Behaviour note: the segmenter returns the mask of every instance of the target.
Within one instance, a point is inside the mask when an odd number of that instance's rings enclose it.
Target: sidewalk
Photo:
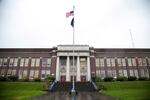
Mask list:
[[[68,92],[55,92],[51,93],[48,93],[42,96],[36,97],[32,99],[35,100],[116,100],[112,98],[112,97],[97,93],[98,92],[79,92],[77,96],[70,96]]]

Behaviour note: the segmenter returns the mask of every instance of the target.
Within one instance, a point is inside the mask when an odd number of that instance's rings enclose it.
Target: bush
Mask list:
[[[141,77],[137,80],[143,81],[148,80],[148,77]]]
[[[134,81],[138,79],[134,76],[129,76],[128,79],[128,81]]]
[[[49,76],[45,78],[45,80],[51,82],[55,81],[55,77]]]
[[[44,82],[43,86],[43,90],[48,91],[50,83],[48,82]]]
[[[114,78],[112,77],[105,77],[104,80],[106,82],[110,82],[114,80]]]
[[[39,78],[35,78],[34,81],[36,82],[40,82],[42,80]]]
[[[13,81],[17,81],[18,80],[18,76],[8,76],[8,80]]]
[[[127,77],[119,76],[118,78],[117,76],[117,81],[127,81]]]
[[[99,77],[96,77],[95,80],[97,82],[101,82],[103,80]]]
[[[92,81],[95,82],[96,82],[96,77],[92,77]]]
[[[0,81],[7,81],[7,78],[3,76],[0,76]]]

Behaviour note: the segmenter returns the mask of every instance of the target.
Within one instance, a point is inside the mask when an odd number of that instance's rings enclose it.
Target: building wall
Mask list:
[[[19,79],[32,79],[39,78],[43,79],[48,75],[54,75],[55,77],[55,62],[56,62],[55,58],[56,54],[53,50],[54,49],[0,49],[0,74],[1,76],[18,75],[19,77]]]
[[[95,52],[96,76],[101,78],[108,77],[113,77],[115,78],[119,76],[123,76],[130,77],[128,76],[145,77],[149,77],[150,75],[150,49],[95,49]]]
[[[149,77],[150,75],[150,49],[111,49],[91,48],[90,46],[90,50],[85,52],[89,52],[90,56],[88,57],[90,58],[91,76],[92,77],[96,76],[101,78],[108,77],[110,76],[115,78],[119,76],[124,76],[129,77],[127,76],[145,77]],[[56,47],[52,48],[43,48],[31,49],[33,48],[25,49],[16,49],[18,48],[10,49],[0,49],[0,76],[18,75],[20,80],[21,79],[31,79],[37,78],[44,79],[48,75],[52,75],[56,77],[56,68],[57,52],[61,52]],[[68,50],[69,53],[71,51],[69,50]],[[67,50],[63,51],[67,52]],[[85,51],[80,51],[83,52]]]

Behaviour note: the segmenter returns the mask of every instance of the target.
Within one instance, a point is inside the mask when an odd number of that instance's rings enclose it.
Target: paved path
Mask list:
[[[70,96],[69,93],[65,92],[55,92],[51,93],[48,93],[42,96],[40,96],[32,99],[35,100],[114,100],[112,97],[100,94],[96,92],[79,92],[77,96]]]

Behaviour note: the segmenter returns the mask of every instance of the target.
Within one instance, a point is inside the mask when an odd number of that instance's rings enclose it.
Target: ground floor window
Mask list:
[[[50,71],[48,70],[42,70],[41,75],[41,79],[44,79],[50,75]]]

